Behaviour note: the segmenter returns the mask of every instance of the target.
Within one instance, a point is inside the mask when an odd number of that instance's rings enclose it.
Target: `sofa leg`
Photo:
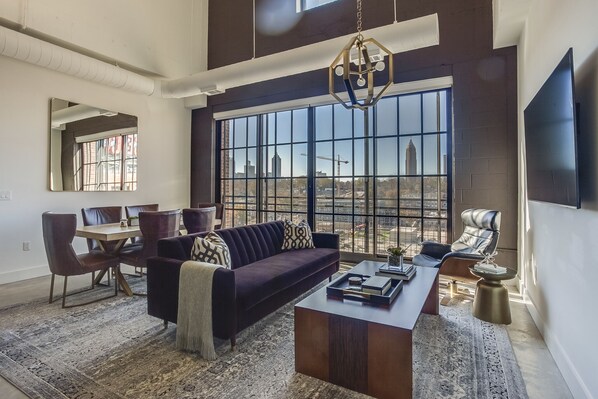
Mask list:
[[[165,330],[166,329],[168,328],[168,320],[163,320],[163,324]]]
[[[331,282],[332,280],[332,276],[329,276],[328,281]]]
[[[231,346],[231,350],[234,350],[236,345],[236,337],[234,334],[230,339]]]

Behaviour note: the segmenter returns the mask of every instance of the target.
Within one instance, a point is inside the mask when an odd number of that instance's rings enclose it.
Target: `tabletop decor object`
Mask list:
[[[399,247],[391,247],[387,248],[388,260],[388,265],[392,266],[396,266],[403,267],[403,259],[410,245],[406,247],[397,246]]]
[[[338,277],[326,286],[326,293],[328,297],[344,300],[350,300],[362,302],[375,305],[390,305],[396,298],[403,287],[403,280],[395,280],[383,277],[362,274],[349,272]],[[367,286],[368,282],[374,278],[390,280],[377,291]],[[350,282],[350,278],[359,278],[362,282],[358,286]]]
[[[489,253],[484,255],[484,259],[480,261],[474,265],[475,270],[486,273],[498,274],[507,273],[507,268],[499,266],[495,262],[495,258],[498,252],[494,251],[493,253]]]

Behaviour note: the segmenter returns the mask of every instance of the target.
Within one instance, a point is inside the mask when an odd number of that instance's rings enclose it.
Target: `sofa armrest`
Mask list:
[[[451,245],[447,244],[443,244],[433,241],[423,241],[421,251],[420,253],[431,257],[437,259],[441,259],[447,254],[451,252]]]
[[[237,326],[236,287],[235,282],[235,275],[233,271],[223,267],[216,269],[213,276],[212,293],[212,309],[213,331],[216,336],[223,339],[234,337]]]
[[[313,232],[312,235],[313,241],[316,248],[325,248],[338,249],[340,248],[339,241],[339,235],[334,233]]]
[[[157,257],[151,257],[147,259],[147,290],[148,314],[164,320],[176,323],[178,308],[178,296],[180,269],[183,261],[169,258]]]
[[[172,322],[177,323],[180,268],[185,261],[162,257],[152,257],[147,259],[147,288],[148,314]],[[212,286],[212,313],[213,329],[216,336],[226,338],[233,336],[236,330],[236,295],[234,271],[224,268],[219,268],[214,272]]]

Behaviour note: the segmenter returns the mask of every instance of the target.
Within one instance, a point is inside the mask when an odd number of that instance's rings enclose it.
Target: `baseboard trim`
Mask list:
[[[49,275],[50,273],[48,265],[41,265],[37,266],[9,271],[0,273],[0,284],[5,284],[20,281],[43,276]]]
[[[537,309],[536,306],[526,290],[524,290],[524,295],[526,306],[530,314],[542,336],[560,371],[573,397],[580,399],[596,399],[582,379],[575,366],[570,359],[567,353],[560,343],[559,339],[554,335],[544,321]]]

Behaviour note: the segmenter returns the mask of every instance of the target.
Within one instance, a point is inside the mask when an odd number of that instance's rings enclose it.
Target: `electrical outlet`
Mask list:
[[[30,248],[31,242],[27,241],[24,241],[22,245],[23,252],[24,251],[30,251]]]
[[[0,201],[10,201],[12,197],[12,192],[9,190],[0,190]]]

